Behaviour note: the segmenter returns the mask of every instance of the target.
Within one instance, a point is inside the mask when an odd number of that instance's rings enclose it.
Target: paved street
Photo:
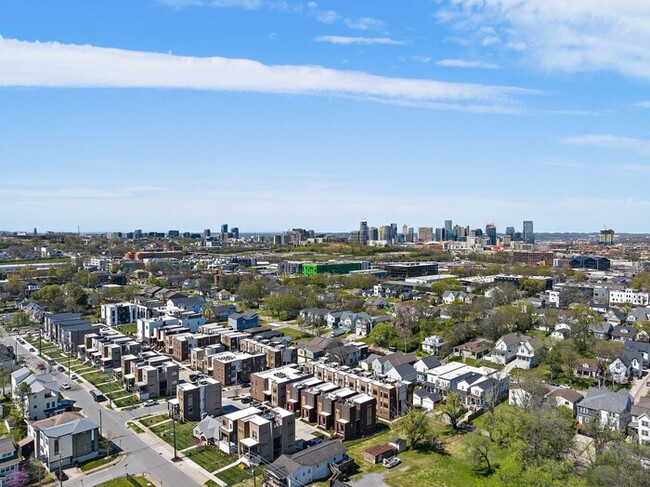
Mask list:
[[[96,403],[89,394],[87,386],[78,384],[63,373],[53,372],[53,375],[59,383],[67,382],[74,387],[64,393],[66,397],[76,401],[76,405],[82,408],[84,414],[99,422],[101,413],[102,434],[113,441],[126,455],[117,465],[81,478],[73,478],[63,484],[67,486],[80,485],[90,487],[124,474],[127,470],[129,474],[148,473],[159,486],[181,486],[185,487],[204,484],[208,479],[202,472],[189,466],[187,462],[170,463],[171,456],[162,440],[157,444],[146,443],[135,433],[126,426],[126,422],[136,417],[167,410],[165,402],[153,407],[120,412],[109,410]],[[17,353],[26,360],[29,367],[34,368],[41,360],[29,352],[26,347],[18,343]],[[1,342],[16,346],[15,335],[9,335],[1,330]]]

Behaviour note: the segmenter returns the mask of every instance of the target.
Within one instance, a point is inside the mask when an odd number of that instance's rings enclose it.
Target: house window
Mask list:
[[[58,455],[59,453],[59,441],[58,439],[54,439],[54,444],[53,442],[54,450],[54,455]]]

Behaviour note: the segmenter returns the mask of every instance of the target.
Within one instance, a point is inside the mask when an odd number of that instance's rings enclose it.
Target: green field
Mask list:
[[[81,470],[85,472],[111,462],[116,459],[116,455],[109,456],[103,457],[91,460],[81,465],[80,466]]]
[[[239,466],[236,466],[219,473],[215,476],[225,482],[230,486],[251,479],[252,477],[250,468],[240,469]],[[261,483],[263,476],[263,470],[259,467],[255,467],[255,475],[259,483]]]
[[[387,471],[381,464],[374,465],[363,459],[363,454],[366,449],[373,446],[387,443],[395,435],[390,429],[366,439],[346,442],[349,456],[355,459],[357,469],[351,477],[352,480],[357,480],[362,476],[369,473],[384,473],[384,482],[391,487],[435,486],[436,487],[466,487],[483,485],[486,478],[476,472],[467,457],[468,441],[472,435],[480,433],[454,434],[447,425],[437,424],[436,428],[442,448],[438,450],[408,450],[399,454],[402,464],[397,467]],[[493,461],[496,466],[512,453],[493,445]]]
[[[140,423],[147,427],[150,427],[163,421],[169,420],[170,419],[168,415],[166,414],[160,414],[158,415],[145,417],[140,419],[139,420]]]
[[[154,487],[155,484],[148,481],[145,477],[139,476],[129,476],[128,481],[126,477],[119,477],[102,483],[97,485],[97,487]]]
[[[185,456],[199,465],[207,471],[212,472],[232,463],[237,459],[237,455],[227,456],[218,451],[218,449],[214,446],[209,445],[207,446],[201,446],[192,449],[185,452]]]
[[[197,441],[192,435],[192,430],[196,423],[177,423],[176,428],[176,440],[177,450],[179,451],[189,447],[195,445]],[[169,422],[150,428],[152,432],[169,444],[173,446],[173,426],[171,422]]]

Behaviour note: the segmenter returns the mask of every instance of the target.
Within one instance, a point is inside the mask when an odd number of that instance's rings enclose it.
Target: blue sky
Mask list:
[[[299,226],[324,231],[350,230],[363,218],[373,225],[442,226],[445,219],[478,228],[495,221],[499,230],[532,218],[537,231],[596,231],[606,225],[618,231],[650,232],[647,182],[650,175],[650,4],[644,2],[513,0],[392,1],[190,0],[59,1],[3,0],[0,9],[0,229],[76,230],[201,229],[228,222],[244,231],[275,231]]]

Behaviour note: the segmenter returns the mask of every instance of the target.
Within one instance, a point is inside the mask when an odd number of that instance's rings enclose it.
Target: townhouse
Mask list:
[[[302,367],[293,364],[282,367],[268,370],[252,374],[250,392],[252,398],[260,402],[266,402],[270,404],[274,407],[286,407],[287,401],[287,387],[289,384],[313,377],[313,375],[309,373]]]
[[[142,351],[142,345],[131,338],[120,333],[104,330],[99,333],[93,333],[85,335],[83,345],[78,346],[77,353],[78,357],[82,360],[89,360],[96,366],[107,372],[111,372],[121,367],[121,361],[122,355],[127,355],[131,354],[136,355]]]
[[[211,361],[212,367],[212,375],[216,379],[224,386],[247,383],[251,381],[251,375],[266,368],[266,356],[261,353],[250,354],[243,352],[237,352],[227,351],[208,356],[207,359]]]
[[[122,376],[125,387],[128,391],[136,393],[140,400],[153,399],[170,395],[174,395],[176,391],[176,387],[179,382],[179,374],[180,370],[179,365],[173,362],[171,358],[151,352],[143,352],[140,356],[132,355],[126,355],[122,356]]]
[[[218,416],[221,414],[222,398],[222,391],[221,384],[216,380],[210,377],[199,380],[196,384],[188,383],[178,384],[176,388],[176,398],[168,400],[168,406],[169,414],[183,421],[198,421],[202,419],[206,416]]]
[[[239,345],[240,351],[255,354],[263,354],[265,357],[265,363],[267,368],[275,368],[297,362],[297,348],[293,346],[287,346],[283,344],[274,345],[270,340],[251,338],[242,339]]]

